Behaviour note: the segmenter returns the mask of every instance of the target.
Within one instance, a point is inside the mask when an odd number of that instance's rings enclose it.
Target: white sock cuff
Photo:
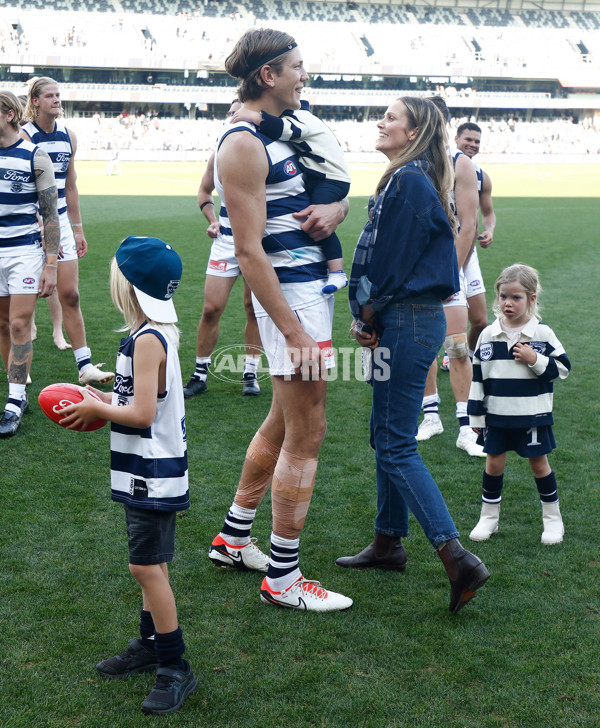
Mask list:
[[[73,350],[73,352],[76,362],[79,362],[85,359],[91,359],[91,349],[86,346]]]
[[[466,401],[464,402],[457,402],[456,405],[456,416],[457,418],[462,417],[466,417],[467,415],[467,403]]]
[[[25,397],[26,385],[24,384],[9,382],[9,398],[16,400],[22,401]]]
[[[271,532],[271,544],[274,546],[278,546],[282,548],[293,549],[299,548],[299,538],[291,539],[286,539],[282,537],[278,536]]]
[[[231,506],[229,510],[232,516],[245,520],[253,520],[256,513],[256,509],[249,509],[238,505],[234,502]]]

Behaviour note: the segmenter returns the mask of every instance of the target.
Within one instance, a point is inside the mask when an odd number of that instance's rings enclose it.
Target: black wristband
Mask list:
[[[211,200],[205,202],[200,205],[200,211],[202,211],[205,206],[209,204],[214,205],[214,202]]]

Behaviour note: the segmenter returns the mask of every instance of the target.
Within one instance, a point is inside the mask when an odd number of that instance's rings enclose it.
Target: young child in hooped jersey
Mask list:
[[[181,259],[171,246],[159,239],[130,236],[121,243],[111,264],[110,287],[114,305],[124,314],[125,324],[121,330],[130,332],[122,341],[118,354],[112,395],[88,386],[102,401],[97,400],[82,389],[84,400],[63,410],[66,427],[77,430],[99,417],[111,420],[111,494],[113,500],[123,503],[129,544],[129,569],[141,587],[143,602],[140,618],[140,638],[131,639],[125,652],[97,664],[99,674],[107,678],[122,678],[139,673],[156,671],[156,683],[141,705],[143,713],[162,714],[176,712],[198,685],[190,665],[183,657],[185,646],[178,622],[175,600],[169,583],[168,564],[174,556],[176,513],[189,507],[188,472],[184,403],[178,355],[179,332],[176,326],[177,316],[171,299],[180,281],[182,269]]]
[[[232,117],[232,122],[245,121],[254,124],[260,133],[272,140],[290,142],[295,148],[299,156],[299,165],[305,176],[305,185],[312,204],[327,204],[342,200],[348,195],[351,179],[344,158],[343,151],[333,133],[325,123],[311,113],[308,102],[303,100],[300,109],[287,111],[279,118],[263,111],[257,112],[249,110],[242,106]],[[348,285],[347,277],[343,269],[343,257],[341,243],[336,233],[319,242],[327,261],[329,274],[322,292],[326,294],[334,293]]]
[[[550,545],[563,541],[564,528],[559,507],[556,478],[548,463],[548,455],[556,446],[552,430],[553,381],[568,377],[571,366],[564,349],[552,329],[539,321],[538,298],[541,288],[537,271],[527,265],[515,264],[502,271],[495,284],[496,299],[494,305],[497,321],[484,329],[478,341],[473,361],[473,376],[468,403],[469,424],[479,433],[478,443],[483,446],[486,457],[480,520],[470,534],[470,540],[484,541],[497,532],[507,450],[513,450],[529,460],[541,502],[543,518],[542,544]]]

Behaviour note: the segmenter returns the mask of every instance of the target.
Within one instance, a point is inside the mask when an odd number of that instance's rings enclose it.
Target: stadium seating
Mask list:
[[[371,2],[262,0],[56,0],[51,9],[40,0],[23,0],[12,7],[0,6],[0,49],[4,55],[0,72],[4,85],[21,93],[27,76],[42,70],[59,78],[67,112],[91,117],[100,106],[108,117],[115,117],[121,109],[184,118],[219,116],[231,99],[235,83],[223,73],[224,60],[234,42],[248,27],[273,25],[293,32],[301,48],[314,85],[304,93],[326,118],[336,123],[376,113],[400,93],[444,93],[457,116],[504,122],[513,117],[520,125],[541,114],[571,116],[574,109],[579,120],[593,119],[590,109],[600,109],[597,87],[600,74],[600,13],[581,10],[500,9],[469,1],[450,7],[395,2]],[[140,144],[141,140],[160,139],[152,149],[160,149],[164,135],[164,124],[152,135],[146,117],[143,135],[128,141],[136,126],[128,122],[119,144]],[[551,139],[553,148],[574,148],[578,126],[567,121],[559,136]],[[369,132],[346,132],[348,149],[370,148]],[[496,143],[499,150],[520,147],[522,137],[512,125],[508,143]],[[581,146],[595,155],[595,125],[590,123]],[[539,149],[547,144],[538,124],[527,143]],[[191,127],[184,132],[191,149],[203,148]],[[502,138],[496,127],[489,129],[489,138]],[[211,144],[216,131],[205,133]]]

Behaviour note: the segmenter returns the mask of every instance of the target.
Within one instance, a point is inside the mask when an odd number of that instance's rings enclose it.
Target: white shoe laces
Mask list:
[[[301,577],[290,587],[290,591],[300,590],[304,595],[323,600],[328,597],[328,592],[319,581],[305,579]]]

